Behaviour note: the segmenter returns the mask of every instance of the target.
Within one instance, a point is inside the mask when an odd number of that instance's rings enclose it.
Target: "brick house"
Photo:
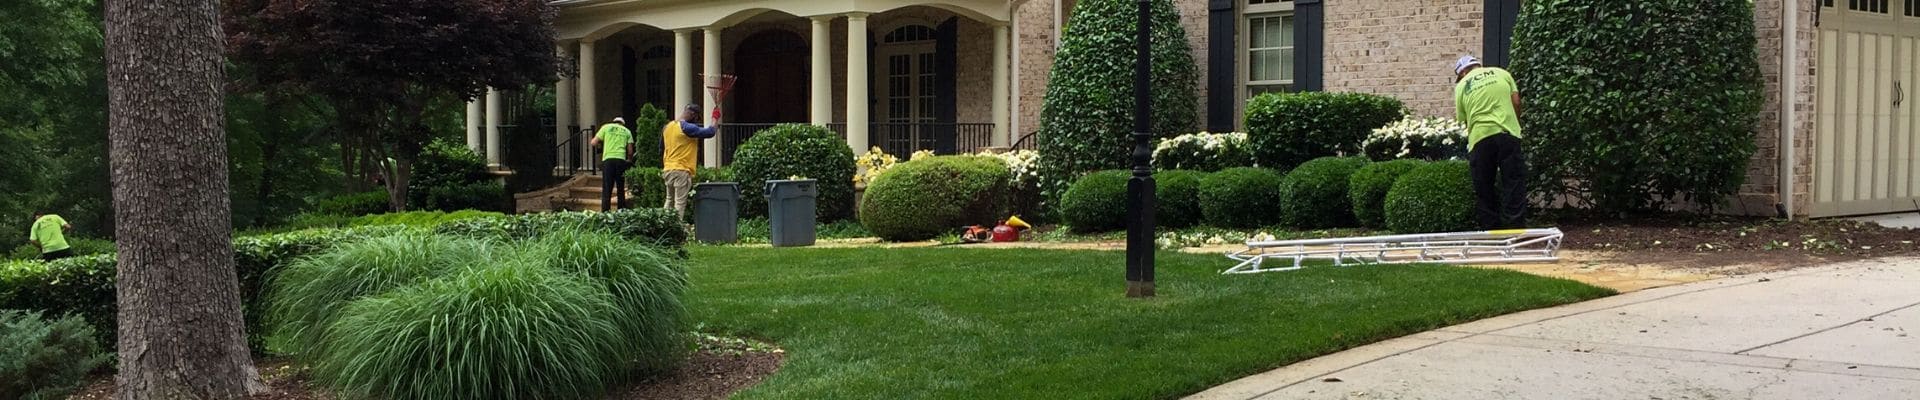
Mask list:
[[[727,126],[718,145],[703,148],[706,165],[726,163],[733,147],[759,127],[781,122],[804,122],[830,126],[858,152],[875,145],[896,154],[924,148],[950,153],[986,146],[1030,146],[1059,36],[1077,0],[560,0],[558,52],[579,62],[577,77],[561,79],[557,141],[576,135],[579,122],[633,116],[640,103],[665,108],[708,99],[696,74],[732,73],[742,77],[734,95],[727,99]],[[1920,73],[1920,0],[1755,0],[1759,60],[1768,91],[1748,180],[1735,201],[1734,212],[1761,215],[1829,216],[1920,210],[1920,116],[1904,104],[1907,89]],[[1205,131],[1240,130],[1242,104],[1252,95],[1281,89],[1365,92],[1399,97],[1419,114],[1451,115],[1451,61],[1461,54],[1478,54],[1490,65],[1505,65],[1519,0],[1174,0],[1203,76],[1198,85]],[[468,105],[469,142],[478,150],[500,120],[486,98]],[[1783,93],[1792,93],[1791,112],[1783,113]]]

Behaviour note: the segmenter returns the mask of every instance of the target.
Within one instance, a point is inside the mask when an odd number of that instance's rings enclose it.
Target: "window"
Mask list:
[[[1293,0],[1246,0],[1241,27],[1243,56],[1243,74],[1246,98],[1265,93],[1291,90],[1294,83],[1295,48],[1293,5]]]
[[[1889,0],[1849,0],[1849,9],[1851,10],[1868,12],[1872,13],[1887,14],[1890,12],[1889,5]]]
[[[923,41],[933,41],[936,33],[933,28],[921,25],[909,25],[894,30],[886,35],[883,40],[884,43],[905,43]]]

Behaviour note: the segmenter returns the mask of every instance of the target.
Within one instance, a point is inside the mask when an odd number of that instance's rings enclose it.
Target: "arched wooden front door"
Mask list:
[[[733,92],[729,97],[734,109],[727,111],[726,122],[761,123],[809,122],[810,53],[807,42],[797,33],[776,29],[755,33],[740,44],[734,55],[738,79]]]

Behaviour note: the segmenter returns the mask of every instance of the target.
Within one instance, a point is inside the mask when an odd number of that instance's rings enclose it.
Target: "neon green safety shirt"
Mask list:
[[[620,124],[614,123],[604,124],[595,136],[601,140],[603,148],[603,160],[624,160],[628,159],[627,149],[628,145],[633,142],[632,132]]]
[[[1513,95],[1518,92],[1517,85],[1509,72],[1501,68],[1481,67],[1467,74],[1455,86],[1456,119],[1466,125],[1468,133],[1468,148],[1470,152],[1480,139],[1501,133],[1508,133],[1521,138],[1521,129],[1512,99]]]
[[[37,241],[41,244],[42,254],[68,249],[70,247],[64,235],[63,227],[68,222],[58,215],[44,215],[35,221],[30,230],[30,240]]]

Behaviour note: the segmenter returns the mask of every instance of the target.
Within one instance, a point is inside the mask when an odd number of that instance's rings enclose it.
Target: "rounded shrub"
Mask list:
[[[446,275],[450,272],[491,264],[486,251],[489,245],[482,241],[416,232],[403,232],[392,235],[366,239],[300,260],[281,269],[270,282],[269,313],[279,332],[293,342],[296,354],[318,350],[331,334],[328,330],[346,303],[365,297],[374,296]]]
[[[1524,92],[1523,136],[1533,191],[1539,198],[1572,198],[1606,211],[1631,211],[1660,208],[1682,202],[1713,209],[1738,190],[1748,177],[1747,166],[1756,149],[1754,130],[1763,104],[1763,87],[1756,48],[1753,2],[1729,1],[1689,2],[1678,1],[1630,2],[1595,0],[1526,1],[1514,30],[1512,75]]]
[[[913,241],[930,239],[968,225],[987,225],[1006,217],[1012,175],[1003,161],[991,157],[969,156],[939,156],[897,164],[885,173],[875,178],[865,190],[860,212],[860,223],[875,235],[888,241]]]
[[[1251,150],[1259,165],[1280,168],[1291,168],[1314,158],[1344,154],[1360,154],[1362,143],[1372,131],[1401,119],[1407,112],[1402,101],[1391,97],[1360,93],[1301,92],[1282,94],[1275,93],[1263,94],[1250,100],[1245,112]]]
[[[1369,163],[1364,157],[1325,157],[1306,162],[1285,176],[1281,183],[1279,191],[1279,217],[1282,224],[1296,228],[1315,229],[1356,226],[1355,214],[1349,196],[1349,181],[1351,176]]]
[[[435,140],[423,148],[412,168],[407,183],[407,202],[411,208],[440,209],[451,211],[457,209],[445,209],[436,207],[431,198],[436,188],[465,187],[478,183],[487,182],[492,179],[487,172],[485,160],[463,144],[448,140]],[[498,201],[507,201],[504,197]]]
[[[1475,229],[1474,217],[1475,197],[1471,185],[1468,163],[1459,161],[1429,163],[1412,170],[1401,176],[1387,193],[1384,204],[1385,225],[1391,230],[1403,233],[1423,233],[1465,231]]]
[[[852,177],[856,171],[852,153],[838,134],[819,126],[799,124],[782,124],[758,132],[738,148],[732,165],[734,177],[738,179],[741,192],[741,217],[767,216],[767,204],[764,198],[765,182],[771,180],[784,180],[794,176],[817,180],[818,196],[816,200],[817,216],[821,222],[837,221],[851,218],[854,210]]]
[[[582,399],[600,395],[613,382],[623,379],[624,364],[632,349],[617,320],[621,315],[616,297],[605,288],[579,275],[548,269],[525,260],[513,260],[462,272],[340,306],[339,319],[326,325],[333,333],[310,363],[315,378],[351,398],[422,399],[512,399],[535,398]]]
[[[1079,0],[1054,59],[1054,66],[1044,93],[1038,142],[1041,181],[1039,185],[1047,201],[1058,201],[1073,180],[1084,174],[1102,170],[1127,168],[1132,147],[1134,70],[1131,62],[1137,52],[1134,34],[1138,20],[1133,0]],[[1152,36],[1150,52],[1154,63],[1151,76],[1152,134],[1159,139],[1190,132],[1197,127],[1198,101],[1195,84],[1201,80],[1180,15],[1172,0],[1152,0]]]
[[[1208,175],[1202,172],[1183,170],[1167,170],[1154,173],[1156,185],[1156,224],[1167,228],[1182,228],[1198,225],[1203,219],[1200,203],[1200,194],[1201,182]]]
[[[1089,174],[1074,182],[1062,196],[1059,208],[1062,220],[1072,229],[1079,232],[1107,232],[1125,228],[1127,211],[1127,186],[1132,172],[1124,170],[1109,170]]]
[[[1199,197],[1203,220],[1209,225],[1224,228],[1257,228],[1278,222],[1279,188],[1284,176],[1272,170],[1257,168],[1232,168],[1211,174],[1201,181]]]
[[[1427,163],[1423,160],[1402,159],[1368,164],[1355,172],[1349,179],[1348,195],[1354,215],[1362,227],[1379,229],[1386,226],[1383,208],[1386,195],[1399,177]]]
[[[521,257],[563,272],[577,273],[591,278],[611,294],[621,313],[614,321],[628,338],[624,353],[640,363],[636,366],[650,372],[667,372],[684,358],[685,340],[683,333],[686,310],[681,298],[688,285],[684,263],[668,250],[646,246],[639,246],[617,235],[595,231],[563,230],[544,235],[521,250]]]

